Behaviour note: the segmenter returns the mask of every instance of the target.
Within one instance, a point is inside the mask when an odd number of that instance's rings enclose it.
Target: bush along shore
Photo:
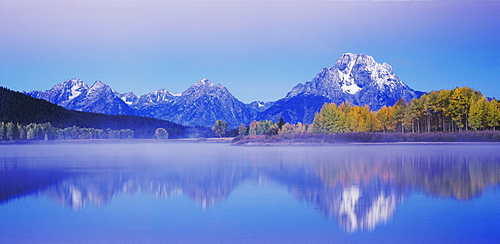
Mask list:
[[[469,131],[469,132],[425,133],[390,133],[368,132],[338,133],[340,134],[314,134],[310,133],[296,134],[259,135],[241,136],[236,137],[231,144],[236,145],[292,145],[309,144],[313,145],[343,143],[386,143],[409,142],[500,142],[500,131]]]

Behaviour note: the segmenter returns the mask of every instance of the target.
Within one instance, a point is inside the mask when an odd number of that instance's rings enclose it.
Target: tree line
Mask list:
[[[451,90],[433,91],[413,100],[408,103],[401,98],[394,106],[388,107],[384,106],[379,111],[370,111],[369,107],[352,106],[347,102],[339,105],[326,103],[315,117],[312,125],[314,133],[324,133],[328,134],[352,132],[410,132],[414,133],[427,132],[457,132],[473,130],[497,130],[500,124],[500,103],[495,99],[489,100],[478,91],[467,87],[458,87]]]
[[[27,125],[23,125],[18,123],[8,122],[1,121],[0,124],[0,140],[8,141],[11,140],[64,140],[87,139],[135,139],[135,132],[130,129],[123,129],[115,130],[109,129],[83,128],[76,126],[61,128],[54,127],[51,123],[42,123],[44,124],[31,123]],[[160,139],[168,139],[168,132],[163,128],[157,128],[154,133],[149,136],[149,138]]]
[[[277,123],[265,120],[261,121],[254,121],[247,126],[241,124],[236,133],[228,133],[240,136],[255,135],[300,134],[308,133],[313,134],[336,134],[341,133],[364,132],[406,133],[457,132],[473,130],[497,130],[500,125],[500,102],[495,99],[490,100],[476,90],[466,87],[459,87],[449,90],[432,91],[412,100],[408,104],[404,99],[400,99],[395,105],[389,107],[385,106],[377,111],[371,111],[368,105],[362,106],[353,106],[348,102],[342,103],[338,105],[334,103],[325,103],[319,113],[316,114],[312,124],[297,123],[297,124],[284,123],[283,118]]]
[[[49,123],[54,127],[61,128],[74,128],[65,130],[72,131],[83,131],[78,133],[82,138],[97,137],[108,138],[124,137],[120,134],[125,134],[129,135],[125,130],[132,130],[134,133],[133,138],[152,138],[157,128],[163,128],[168,131],[169,137],[173,138],[186,137],[195,137],[206,136],[210,134],[210,129],[199,127],[188,127],[168,121],[158,119],[143,117],[119,115],[109,115],[69,110],[41,99],[37,99],[19,92],[12,91],[4,87],[0,87],[0,121],[3,121],[4,125],[11,122],[15,132],[19,126],[25,126],[31,124],[36,124],[41,125]],[[122,131],[123,133],[114,133],[109,131]],[[83,132],[87,130],[92,132]]]

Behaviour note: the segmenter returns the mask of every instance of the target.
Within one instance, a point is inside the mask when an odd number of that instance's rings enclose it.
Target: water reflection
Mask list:
[[[358,146],[251,148],[241,148],[217,145],[196,145],[203,148],[196,151],[172,149],[146,156],[140,154],[118,156],[108,151],[104,154],[95,153],[90,156],[78,155],[77,159],[67,155],[49,154],[44,156],[4,154],[0,158],[0,204],[7,204],[10,200],[26,196],[48,196],[61,205],[77,210],[92,204],[101,206],[113,200],[117,195],[144,192],[160,198],[167,198],[173,194],[181,194],[187,196],[202,207],[207,208],[227,198],[238,185],[247,180],[255,181],[266,180],[277,182],[284,187],[299,200],[304,200],[316,206],[319,211],[329,218],[335,218],[346,232],[373,230],[380,224],[390,221],[398,206],[402,204],[405,197],[417,192],[428,196],[465,201],[476,199],[489,187],[498,187],[500,180],[500,157],[497,153],[498,145],[447,146]]]

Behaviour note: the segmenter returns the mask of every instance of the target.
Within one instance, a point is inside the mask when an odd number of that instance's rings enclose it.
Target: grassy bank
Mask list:
[[[436,133],[386,133],[366,132],[331,134],[285,134],[269,136],[259,135],[238,137],[233,140],[233,145],[278,145],[301,144],[321,144],[344,143],[371,143],[394,142],[500,142],[500,131],[472,131],[470,132]]]

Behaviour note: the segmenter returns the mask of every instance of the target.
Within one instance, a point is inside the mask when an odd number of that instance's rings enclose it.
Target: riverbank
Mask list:
[[[500,131],[470,131],[468,132],[430,133],[388,133],[366,132],[335,134],[282,134],[270,136],[264,135],[256,135],[240,137],[202,138],[151,139],[86,139],[64,140],[24,140],[0,141],[0,145],[31,144],[72,143],[108,143],[112,142],[129,143],[170,143],[175,142],[198,143],[225,143],[235,145],[259,146],[288,145],[317,145],[340,144],[367,144],[375,143],[379,144],[384,143],[431,143],[435,144],[450,143],[482,143],[486,142],[495,143],[500,143]]]
[[[124,143],[166,143],[179,142],[202,143],[230,143],[236,138],[232,137],[224,137],[222,138],[187,138],[165,139],[82,139],[60,140],[18,140],[0,141],[0,145],[8,145],[31,144],[39,144],[62,143],[111,143],[115,142]]]
[[[445,143],[496,142],[500,142],[500,131],[474,131],[472,132],[429,133],[385,133],[363,132],[352,133],[332,134],[285,134],[269,136],[261,135],[255,135],[235,138],[232,143],[234,145],[286,145],[313,145],[334,144],[357,143]]]

